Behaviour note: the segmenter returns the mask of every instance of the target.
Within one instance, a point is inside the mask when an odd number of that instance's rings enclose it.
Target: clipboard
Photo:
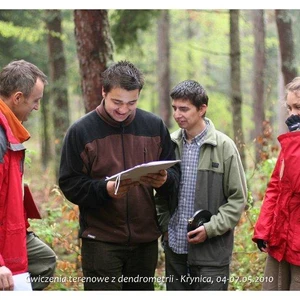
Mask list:
[[[147,163],[141,164],[134,167],[118,173],[112,176],[108,177],[106,177],[105,181],[113,180],[112,181],[127,179],[131,179],[133,181],[139,181],[140,177],[143,176],[147,175],[149,173],[157,173],[161,170],[170,168],[172,166],[181,161],[182,160],[163,160],[161,161],[154,161]]]
[[[41,215],[38,208],[35,203],[28,185],[26,184],[24,184],[24,207],[26,212],[27,218],[34,219],[42,219]]]

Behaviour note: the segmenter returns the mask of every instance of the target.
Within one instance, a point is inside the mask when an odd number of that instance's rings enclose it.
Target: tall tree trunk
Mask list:
[[[264,10],[254,10],[250,13],[252,13],[253,30],[254,40],[254,59],[253,64],[254,68],[253,89],[253,118],[254,126],[255,150],[255,162],[258,163],[263,157],[263,151],[265,144],[266,140],[264,136],[264,128],[267,124],[265,121],[265,108],[264,110],[265,95],[264,91],[265,85],[265,69],[266,65],[265,48],[265,35]]]
[[[287,112],[284,108],[282,102],[285,96],[285,87],[283,74],[281,68],[281,56],[279,48],[278,51],[278,79],[277,83],[278,87],[277,86],[278,95],[277,100],[278,98],[278,104],[276,118],[277,116],[276,123],[277,125],[278,123],[278,128],[277,135],[279,135],[287,132],[288,129],[285,123],[285,121],[287,117]]]
[[[160,16],[158,20],[158,33],[157,37],[158,53],[158,63],[157,67],[158,73],[158,90],[160,114],[167,127],[170,127],[171,123],[171,109],[169,91],[170,93],[170,52],[169,29],[170,25],[169,18],[169,12],[166,10],[162,10]]]
[[[41,130],[41,161],[42,167],[44,171],[48,168],[49,164],[52,159],[53,155],[52,146],[53,142],[51,142],[50,124],[49,120],[50,112],[50,94],[51,94],[48,90],[49,85],[45,90],[44,93],[43,98],[41,102],[41,121],[42,127],[40,128]]]
[[[279,42],[280,54],[281,68],[283,79],[284,86],[293,80],[297,75],[297,69],[295,66],[295,49],[293,33],[292,26],[292,20],[290,14],[288,10],[275,10],[276,23],[277,27]],[[285,124],[285,120],[287,116],[284,112],[282,106],[282,98],[278,97],[280,110],[278,116],[278,133],[280,134],[286,132],[287,128]],[[278,91],[282,91],[284,87],[280,87]],[[280,92],[281,96],[284,92]]]
[[[187,18],[186,31],[186,35],[188,39],[188,40],[192,40],[193,36],[194,36],[192,28],[193,20],[191,16],[189,11],[187,11]],[[192,55],[193,52],[191,48],[189,46],[186,51],[188,65],[193,66],[193,62]],[[188,79],[194,78],[195,76],[195,68],[193,67],[191,68],[189,67],[187,71],[187,75]]]
[[[53,116],[55,143],[55,151],[54,164],[56,179],[58,175],[59,159],[61,152],[62,143],[65,133],[69,126],[68,92],[67,87],[66,63],[62,38],[61,11],[59,10],[46,10],[46,20],[48,32],[48,46],[50,70],[51,87],[51,96],[53,100]]]
[[[101,73],[106,69],[108,64],[113,58],[112,43],[110,35],[109,24],[107,10],[74,10],[75,33],[81,77],[81,84],[83,95],[83,97],[86,113],[94,109],[101,103],[102,97],[102,92]]]
[[[240,49],[239,26],[239,10],[230,10],[230,53],[231,75],[230,77],[231,83],[232,113],[233,118],[233,122],[234,140],[240,153],[241,159],[245,169],[246,169],[245,153],[244,146],[245,145],[242,124],[242,102],[241,85],[240,62]]]
[[[295,52],[293,34],[292,26],[292,22],[290,14],[287,10],[275,10],[276,21],[278,34],[279,42],[281,57],[281,69],[283,74],[284,80],[285,85],[292,81],[297,75],[297,70],[295,66]]]

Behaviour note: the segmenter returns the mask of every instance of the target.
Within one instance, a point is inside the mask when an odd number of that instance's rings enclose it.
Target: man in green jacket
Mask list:
[[[234,239],[234,229],[238,222],[244,209],[247,197],[247,191],[245,175],[239,153],[233,140],[221,132],[216,130],[211,120],[205,117],[208,104],[208,97],[203,87],[197,81],[187,80],[178,84],[171,92],[173,115],[180,128],[171,135],[172,139],[175,144],[176,159],[181,159],[181,177],[179,194],[172,197],[168,203],[157,196],[156,199],[158,216],[161,229],[163,233],[163,244],[165,253],[166,275],[167,290],[227,290],[229,279],[229,266],[232,254]],[[201,218],[203,224],[199,223],[190,231],[187,227],[189,219],[199,210],[203,210],[205,218]],[[205,215],[211,212],[211,218]]]

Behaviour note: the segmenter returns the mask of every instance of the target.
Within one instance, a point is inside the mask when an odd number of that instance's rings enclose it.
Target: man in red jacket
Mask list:
[[[264,198],[259,217],[254,230],[253,240],[261,251],[268,253],[265,269],[264,278],[262,290],[300,290],[300,187],[300,167],[299,169],[300,156],[300,77],[296,77],[293,81],[286,86],[286,106],[288,110],[289,116],[286,122],[290,132],[280,135],[278,139],[281,145],[281,150]]]
[[[28,117],[33,110],[38,110],[40,101],[43,95],[44,86],[47,84],[47,78],[45,74],[34,65],[23,60],[14,61],[4,67],[0,74],[0,290],[14,290],[14,284],[13,275],[29,272],[31,276],[41,278],[53,276],[56,264],[56,256],[52,249],[45,244],[32,232],[27,231],[28,224],[23,199],[24,191],[23,176],[25,148],[22,143],[30,138],[30,134],[22,124]],[[33,290],[42,290],[50,283],[45,280],[38,280],[32,283]]]

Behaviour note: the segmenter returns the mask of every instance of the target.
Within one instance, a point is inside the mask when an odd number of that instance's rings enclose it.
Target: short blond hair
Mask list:
[[[291,82],[286,85],[285,90],[285,100],[286,98],[288,93],[291,92],[297,92],[299,91],[300,93],[300,77],[295,77]]]

